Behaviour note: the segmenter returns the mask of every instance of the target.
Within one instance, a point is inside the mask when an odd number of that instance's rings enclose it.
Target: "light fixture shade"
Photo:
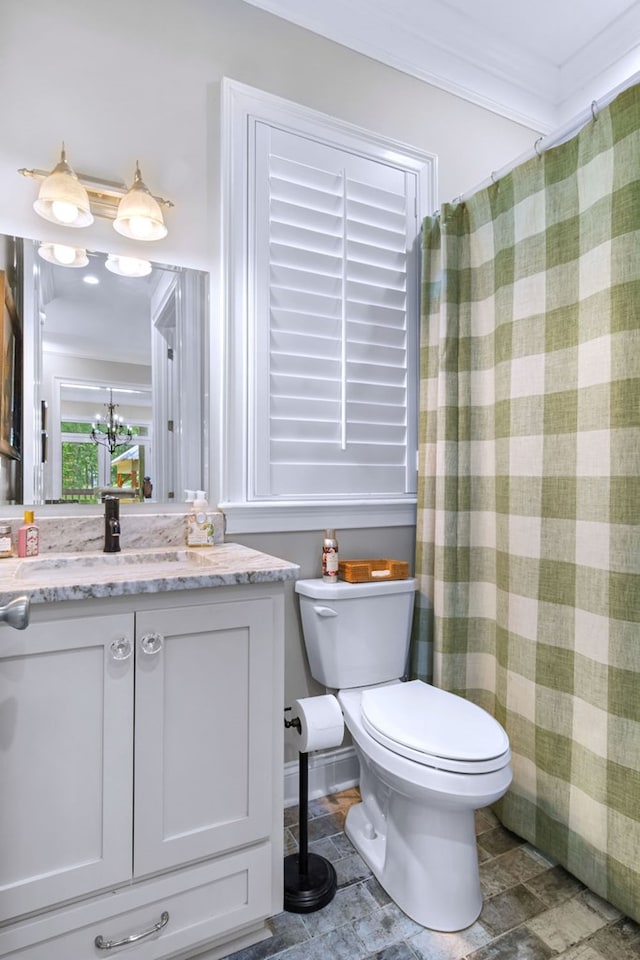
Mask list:
[[[42,259],[57,266],[61,266],[77,268],[86,266],[89,262],[86,250],[82,248],[77,248],[55,243],[41,243],[38,248],[38,254]]]
[[[152,267],[150,262],[142,259],[109,254],[105,263],[106,268],[112,273],[126,277],[144,277],[151,273]]]
[[[36,213],[50,222],[69,227],[84,227],[92,224],[94,219],[90,209],[88,193],[66,161],[65,149],[63,144],[60,161],[41,184],[38,197],[33,206]]]
[[[142,180],[138,163],[136,169],[132,186],[119,203],[117,215],[114,224],[115,231],[131,239],[146,241],[151,241],[164,238],[168,232],[163,220],[163,216],[159,203],[152,195]]]

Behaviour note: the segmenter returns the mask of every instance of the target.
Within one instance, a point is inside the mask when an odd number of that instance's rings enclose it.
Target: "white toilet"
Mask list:
[[[414,579],[356,584],[341,582],[330,584],[316,578],[297,582],[305,644],[313,678],[335,690],[359,760],[362,802],[349,808],[345,832],[386,891],[404,912],[423,926],[444,932],[462,929],[476,921],[482,906],[475,836],[474,811],[501,798],[512,780],[508,737],[498,722],[485,711],[471,702],[418,680],[400,682],[406,669],[415,589]]]

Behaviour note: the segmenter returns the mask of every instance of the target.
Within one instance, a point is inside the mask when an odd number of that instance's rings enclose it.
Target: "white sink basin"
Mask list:
[[[133,578],[143,572],[142,568],[147,568],[151,574],[158,574],[165,567],[172,575],[179,575],[183,569],[186,574],[195,568],[209,565],[209,558],[198,551],[194,551],[183,548],[135,549],[114,553],[97,553],[91,552],[66,555],[46,556],[24,559],[18,566],[14,575],[17,580],[54,580],[116,575],[121,576],[126,573]],[[139,567],[136,572],[132,567]]]

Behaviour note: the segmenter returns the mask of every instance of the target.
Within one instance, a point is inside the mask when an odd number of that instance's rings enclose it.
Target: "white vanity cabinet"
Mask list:
[[[132,613],[61,621],[55,624],[35,623],[23,632],[3,628],[0,637],[0,922],[130,878],[133,770],[133,661],[114,659],[112,648],[133,647],[134,618]]]
[[[283,585],[271,583],[108,599],[32,605],[32,622],[25,631],[0,630],[0,958],[15,960],[76,960],[112,956],[153,960],[204,954],[208,958],[223,956],[265,935],[264,919],[281,909],[282,868]]]

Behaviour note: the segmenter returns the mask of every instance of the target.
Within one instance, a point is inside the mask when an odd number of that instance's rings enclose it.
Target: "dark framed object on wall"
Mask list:
[[[0,271],[0,301],[3,305],[3,318],[0,327],[0,453],[18,461],[21,457],[21,389],[22,367],[22,331],[11,288],[4,271]]]

